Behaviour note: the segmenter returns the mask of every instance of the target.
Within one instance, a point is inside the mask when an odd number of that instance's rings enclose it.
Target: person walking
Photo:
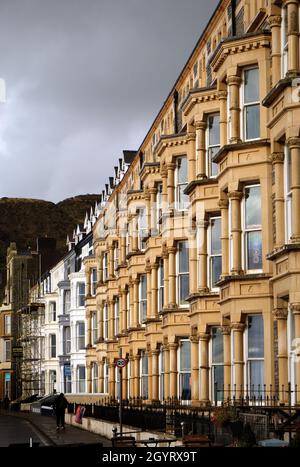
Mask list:
[[[64,429],[65,429],[65,410],[68,405],[67,399],[65,397],[63,393],[60,393],[57,397],[54,403],[54,405],[56,416],[57,430],[59,430],[59,428]]]

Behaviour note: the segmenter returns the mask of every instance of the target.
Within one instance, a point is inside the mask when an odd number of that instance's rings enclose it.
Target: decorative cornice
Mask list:
[[[234,85],[239,87],[240,86],[242,82],[242,78],[239,76],[234,75],[232,76],[228,76],[227,79],[227,84],[230,86],[234,86]]]
[[[293,149],[300,148],[300,138],[298,137],[290,137],[287,141],[287,143],[290,149]]]
[[[268,22],[271,28],[274,27],[280,27],[281,25],[282,20],[281,16],[277,15],[272,15],[268,17]]]
[[[233,191],[228,193],[228,198],[232,200],[236,200],[240,201],[243,197],[243,193],[239,191]]]
[[[185,101],[182,107],[182,111],[186,117],[197,104],[202,104],[207,102],[211,102],[215,101],[219,99],[218,92],[216,89],[206,89],[202,92],[200,88],[199,90],[194,90],[190,92]]]

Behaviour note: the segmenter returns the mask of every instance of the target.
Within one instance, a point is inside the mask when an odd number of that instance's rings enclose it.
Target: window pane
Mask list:
[[[213,366],[213,386],[214,400],[217,401],[222,401],[224,398],[223,390],[224,380],[224,369],[223,365],[216,365],[218,366]]]
[[[262,236],[261,232],[247,232],[247,270],[258,270],[262,269]]]
[[[218,329],[213,329],[212,338],[212,362],[215,363],[223,363],[224,359],[223,354],[223,336],[220,330]]]
[[[180,371],[190,371],[191,367],[190,345],[190,341],[181,341],[180,346]]]
[[[246,134],[246,138],[247,140],[256,139],[260,137],[260,106],[258,105],[254,105],[252,106],[248,106],[245,108],[245,112]]]
[[[141,275],[141,298],[142,300],[146,300],[147,298],[147,279],[146,275]]]
[[[184,193],[185,188],[186,190],[186,185],[179,185],[178,188],[178,209],[187,209],[187,208],[189,204],[189,196]]]
[[[211,146],[215,146],[220,144],[220,116],[218,115],[211,115],[213,116],[209,116],[208,120],[209,136],[209,145]]]
[[[261,226],[261,186],[253,186],[255,187],[250,187],[245,190],[246,216],[246,229],[253,229]]]
[[[222,258],[221,256],[211,257],[211,264],[212,278],[211,276],[212,283],[212,287],[214,287],[219,280],[222,273]]]
[[[180,300],[180,304],[186,303],[186,298],[188,297],[189,293],[189,274],[179,275],[179,288]]]
[[[208,175],[213,177],[218,175],[218,164],[213,162],[212,160],[217,153],[219,152],[220,148],[220,146],[217,146],[209,148],[208,157],[208,165],[209,163],[208,171]]]
[[[264,358],[264,339],[263,318],[260,314],[255,316],[248,317],[248,358]]]
[[[189,270],[189,261],[188,246],[188,242],[184,241],[186,242],[179,242],[178,246],[179,254],[179,272],[181,273],[190,271]]]
[[[250,381],[249,380],[250,387],[250,392],[251,396],[259,397],[262,396],[262,392],[264,388],[264,362],[262,361],[249,361],[249,373]]]
[[[244,85],[245,93],[244,98],[244,102],[247,103],[255,102],[259,101],[259,69],[257,68],[253,68],[255,69],[245,70],[244,77],[245,82]]]
[[[187,157],[177,158],[177,179],[179,184],[186,183],[187,183]]]
[[[222,253],[221,238],[221,218],[217,218],[219,219],[211,219],[211,253],[215,255],[220,254]]]
[[[180,395],[179,395],[182,400],[190,400],[191,398],[191,385],[190,383],[191,375],[190,373],[180,374]]]

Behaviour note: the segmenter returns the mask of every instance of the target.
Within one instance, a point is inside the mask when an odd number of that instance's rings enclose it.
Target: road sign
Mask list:
[[[116,359],[115,360],[115,366],[120,369],[124,368],[127,364],[128,363],[126,359],[122,358],[118,358]]]

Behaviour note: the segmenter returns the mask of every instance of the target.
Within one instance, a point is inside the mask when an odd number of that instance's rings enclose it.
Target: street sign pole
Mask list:
[[[122,437],[122,368],[118,368],[119,374],[119,386],[120,384],[119,391],[119,395],[120,399],[119,406],[119,414],[120,430],[120,434]],[[122,358],[122,350],[120,347],[119,352],[119,357]]]

